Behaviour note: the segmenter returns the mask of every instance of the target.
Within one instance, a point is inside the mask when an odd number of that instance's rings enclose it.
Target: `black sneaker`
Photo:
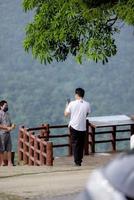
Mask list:
[[[81,163],[75,163],[75,166],[81,166]]]

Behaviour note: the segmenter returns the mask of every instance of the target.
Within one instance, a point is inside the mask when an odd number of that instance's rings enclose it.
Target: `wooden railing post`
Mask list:
[[[24,154],[23,161],[24,159],[24,164],[28,164],[28,161],[26,153],[27,153],[27,145],[26,147],[27,140],[26,129],[24,127],[24,136],[23,141],[24,141],[23,145],[24,149]]]
[[[38,164],[36,163],[37,159],[37,155],[36,151],[37,147],[37,138],[35,136],[34,141],[34,165]]]
[[[34,155],[34,148],[33,150],[34,146],[34,143],[33,132],[30,132],[29,135],[29,145],[30,143],[29,148],[29,165],[31,165],[35,162],[33,161]]]
[[[86,130],[85,143],[85,155],[89,155],[89,123],[87,119],[86,122]]]
[[[49,128],[49,124],[42,124],[42,128],[43,127],[45,128],[41,130],[40,133],[40,137],[45,139],[47,142],[49,139],[49,135],[50,131]]]
[[[53,164],[53,143],[48,141],[46,147],[46,165],[48,166],[52,166]]]
[[[116,126],[113,126],[112,129],[112,147],[113,151],[116,151]]]
[[[134,124],[132,124],[130,128],[131,130],[131,136],[134,135]]]
[[[44,151],[43,144],[43,139],[41,139],[40,142],[40,165],[44,165],[45,164],[45,160],[43,155]]]
[[[46,136],[47,141],[49,141],[49,137],[50,133],[49,124],[46,124],[46,132],[47,138]]]
[[[24,161],[24,126],[23,126],[19,128],[18,141],[18,163],[20,163],[20,161]]]
[[[22,146],[21,144],[22,144],[21,140],[22,136],[22,133],[20,129],[19,128],[18,141],[18,163],[23,159],[22,152],[20,150]]]
[[[95,128],[91,126],[91,152],[94,153],[95,153]]]

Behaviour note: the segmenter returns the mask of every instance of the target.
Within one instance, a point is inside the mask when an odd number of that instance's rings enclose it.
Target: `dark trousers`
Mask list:
[[[74,157],[74,162],[79,165],[80,164],[81,164],[83,156],[84,147],[85,141],[86,131],[78,131],[74,129],[71,127],[70,128],[71,137],[72,143],[72,149]]]

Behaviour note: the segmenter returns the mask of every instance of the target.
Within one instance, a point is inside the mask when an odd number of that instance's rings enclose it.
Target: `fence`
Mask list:
[[[68,125],[58,125],[52,126],[48,124],[45,124],[44,126],[33,128],[29,128],[28,131],[40,131],[42,132],[38,133],[38,137],[45,140],[50,140],[50,141],[56,138],[59,138],[60,143],[56,143],[54,144],[53,142],[53,150],[57,148],[61,148],[66,147],[68,148],[68,154],[66,155],[71,156],[72,154],[72,145],[70,132],[68,128]],[[59,134],[59,131],[57,134],[53,134],[52,131],[55,130],[62,130],[63,132],[63,129],[66,129],[66,133]],[[88,140],[85,144],[85,154],[87,155],[89,154],[88,147]],[[66,143],[62,143],[62,138],[66,138]],[[89,123],[86,124],[89,125]],[[86,137],[87,139],[87,136]]]
[[[40,127],[32,128],[27,129],[23,128],[20,129],[19,134],[18,151],[18,155],[19,161],[23,161],[25,163],[23,164],[36,165],[53,165],[53,150],[56,148],[60,148],[67,147],[68,149],[68,155],[72,156],[72,151],[71,136],[69,132],[68,125],[61,125],[51,126],[48,124],[44,124]],[[96,151],[96,144],[106,143],[110,143],[112,151],[116,151],[117,149],[117,142],[122,141],[126,141],[130,140],[130,136],[134,134],[134,121],[132,120],[127,121],[123,122],[115,122],[104,124],[106,123],[100,123],[92,122],[89,120],[87,120],[87,127],[85,145],[84,151],[85,155],[89,155],[89,153],[95,153]],[[67,129],[66,133],[59,134],[52,134],[52,130],[54,130],[54,129],[58,130],[61,129],[59,130]],[[106,134],[110,136],[110,139],[101,139],[97,140],[96,137],[98,135],[102,136],[106,135]],[[128,136],[126,137],[117,137],[117,133],[122,133],[123,136],[124,131],[125,132],[129,132]],[[60,144],[54,144],[50,141],[54,138],[59,138]],[[61,138],[67,138],[66,143],[62,144]],[[38,131],[37,135],[34,131]]]
[[[53,142],[53,149],[57,148],[61,148],[66,147],[68,148],[68,155],[72,155],[72,149],[71,140],[70,133],[68,127],[68,125],[62,125],[50,126],[49,124],[45,124],[44,126],[44,123],[41,127],[31,128],[28,129],[28,131],[39,131],[41,132],[37,134],[40,139],[43,139],[47,141],[52,140],[56,138],[62,139],[60,138],[66,138],[66,143],[62,143],[61,139],[60,142],[61,143],[56,143],[54,144]],[[66,133],[59,134],[59,131],[58,134],[54,134],[53,135],[52,130],[64,130],[62,129],[66,129]]]
[[[109,129],[105,129],[107,128],[105,127],[102,129],[102,127],[97,127],[96,129],[93,127],[89,127],[88,134],[89,137],[88,142],[90,149],[89,151],[92,153],[95,153],[96,151],[96,145],[99,144],[110,144],[111,148],[110,148],[113,152],[117,150],[118,150],[117,147],[117,143],[123,141],[130,141],[130,135],[132,134],[129,134],[131,132],[131,128],[125,127],[123,128],[125,129],[120,129],[116,127],[118,126],[111,126],[113,127],[109,127]],[[119,136],[119,133],[124,133],[127,132],[128,134],[128,136],[124,137],[122,136],[124,135]],[[101,140],[102,135],[103,136],[105,135],[109,136],[109,137],[106,138],[106,136],[105,136],[105,140],[104,138],[103,140],[104,136]],[[98,135],[99,136],[98,138],[100,139],[97,139],[97,137]],[[101,130],[99,130],[100,128]]]
[[[91,120],[88,120],[87,132],[88,138],[88,143],[91,149],[91,152],[94,153],[96,152],[96,144],[108,143],[111,144],[112,150],[113,151],[119,150],[117,148],[117,142],[126,141],[130,141],[130,136],[134,134],[134,121],[132,116],[122,115],[116,115],[114,116],[95,117],[89,118]],[[109,135],[110,136],[107,140],[106,138],[102,139],[96,139],[96,136],[100,136],[101,137],[105,135]],[[127,133],[127,136],[124,135],[124,133]]]
[[[19,164],[22,160],[23,162],[23,164],[34,165],[45,165],[52,166],[53,164],[53,155],[52,142],[46,140],[46,142],[44,139],[40,138],[41,134],[45,134],[46,130],[47,127],[43,127],[46,128],[40,132],[42,133],[39,135],[34,135],[34,132],[28,130],[24,128],[20,128],[19,130],[18,147],[18,158]]]

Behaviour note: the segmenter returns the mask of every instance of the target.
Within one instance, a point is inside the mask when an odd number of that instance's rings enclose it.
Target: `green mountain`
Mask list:
[[[92,62],[88,63],[86,62],[82,65],[78,65],[71,56],[65,63],[55,63],[45,66],[32,59],[32,56],[25,53],[22,46],[23,39],[25,35],[24,29],[26,24],[32,19],[32,13],[26,14],[23,11],[21,5],[21,1],[17,0],[5,0],[0,2],[0,82],[0,99],[6,99],[9,103],[12,119],[18,126],[23,125],[30,127],[39,125],[43,123],[58,124],[67,123],[67,120],[63,118],[63,113],[67,97],[73,98],[73,92],[76,87],[83,87],[86,91],[86,99],[91,102],[92,110],[92,116],[100,115],[123,114],[134,114],[134,108],[133,104],[134,100],[134,87],[133,83],[134,71],[134,42],[133,27],[122,26],[121,33],[115,36],[118,44],[118,54],[110,60],[108,64],[106,65],[97,64]],[[15,132],[14,137],[15,144],[17,136]]]

